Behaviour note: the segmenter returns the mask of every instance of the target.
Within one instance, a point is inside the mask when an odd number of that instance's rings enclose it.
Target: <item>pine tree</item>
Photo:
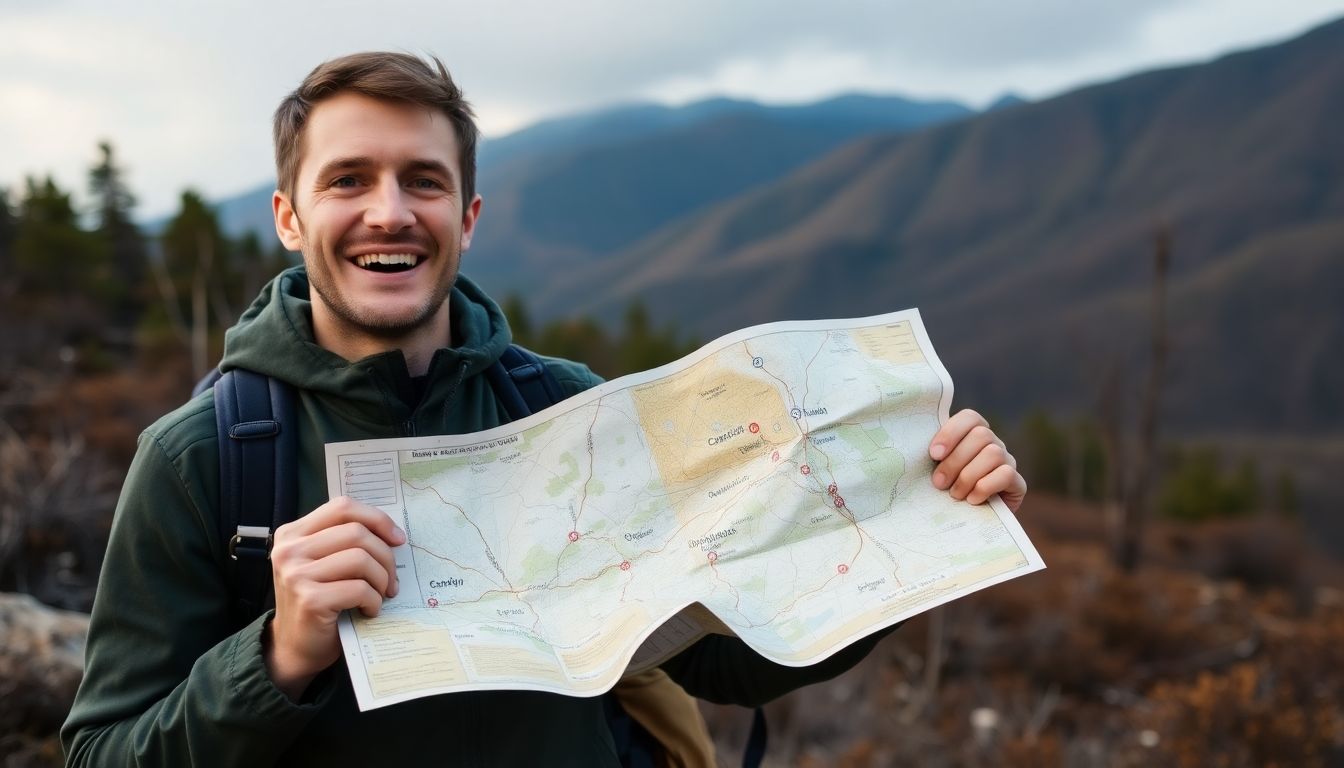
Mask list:
[[[533,327],[530,315],[520,295],[512,292],[502,303],[502,309],[508,321],[513,341],[528,348],[534,346]]]
[[[115,290],[112,296],[114,319],[124,326],[131,325],[141,309],[148,292],[145,282],[147,258],[146,244],[143,237],[133,221],[131,212],[135,204],[135,200],[125,181],[123,169],[117,164],[111,144],[105,141],[99,144],[100,160],[90,171],[89,186],[97,223],[95,232],[107,254],[106,279]]]
[[[198,193],[188,189],[182,193],[180,208],[160,237],[163,258],[155,264],[158,285],[170,317],[181,338],[191,345],[194,377],[201,377],[210,368],[209,342],[212,328],[219,332],[233,323],[238,313],[234,306],[241,291],[243,279],[232,263],[231,245],[223,235],[215,213]]]
[[[81,227],[70,197],[50,176],[43,179],[27,178],[13,237],[10,268],[4,278],[5,308],[11,318],[19,318],[21,331],[6,339],[8,349],[27,365],[42,366],[54,363],[60,351],[78,351],[80,366],[99,366],[105,363],[107,281],[100,279],[99,268],[104,255],[99,242]]]
[[[27,179],[13,246],[13,266],[21,291],[37,294],[72,293],[86,294],[102,290],[95,272],[100,258],[98,243],[81,228],[69,194],[61,190],[51,176],[41,180],[31,177]]]
[[[682,342],[678,340],[679,332],[670,325],[659,330],[653,329],[647,308],[641,301],[637,300],[628,306],[624,317],[623,334],[617,350],[617,364],[622,374],[651,369],[672,361],[694,350],[699,345],[694,341]]]

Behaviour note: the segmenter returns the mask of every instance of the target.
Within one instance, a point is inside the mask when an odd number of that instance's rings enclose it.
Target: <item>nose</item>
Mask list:
[[[368,227],[394,233],[410,227],[415,223],[415,215],[409,206],[405,193],[398,181],[394,179],[381,179],[368,197],[369,203],[364,212],[364,223]]]

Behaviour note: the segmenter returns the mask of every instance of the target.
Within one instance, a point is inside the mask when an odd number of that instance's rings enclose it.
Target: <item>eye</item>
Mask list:
[[[342,176],[334,178],[330,183],[330,186],[334,188],[350,188],[356,186],[358,182],[353,176]]]
[[[424,177],[413,179],[411,185],[413,188],[421,190],[437,190],[442,188],[442,184],[435,179]]]

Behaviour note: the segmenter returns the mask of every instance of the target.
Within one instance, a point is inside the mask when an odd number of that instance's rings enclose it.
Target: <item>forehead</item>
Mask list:
[[[457,154],[457,139],[450,120],[439,110],[418,105],[380,100],[354,93],[340,93],[316,104],[311,110],[304,126],[299,177],[304,178],[332,161],[351,157],[367,158],[380,165],[401,166],[416,161],[439,161],[452,170],[456,179],[460,176]]]

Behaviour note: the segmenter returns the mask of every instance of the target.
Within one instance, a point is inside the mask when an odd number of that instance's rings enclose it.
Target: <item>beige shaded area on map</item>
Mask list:
[[[464,644],[463,651],[471,663],[478,678],[482,680],[505,680],[564,684],[568,682],[554,657],[546,656],[535,651],[522,648],[502,645]]]
[[[464,684],[468,681],[459,661],[456,645],[451,634],[446,628],[431,626],[412,620],[385,617],[375,621],[356,614],[353,623],[362,651],[362,657],[369,679],[369,685],[375,696],[391,696],[444,686]]]
[[[692,366],[679,376],[667,378],[631,389],[638,416],[665,484],[671,489],[687,483],[701,482],[714,475],[730,476],[730,470],[798,437],[798,429],[776,386],[761,375],[747,374],[721,365],[722,356],[743,354],[736,344]],[[755,434],[749,430],[753,422],[760,429]]]
[[[849,335],[864,354],[870,357],[889,361],[900,365],[927,362],[909,321],[901,321],[889,325],[851,330]]]
[[[577,648],[559,651],[560,658],[569,674],[574,677],[582,678],[602,672],[643,632],[647,630],[652,620],[646,611],[636,605],[628,605],[617,613],[606,618],[594,637]]]

